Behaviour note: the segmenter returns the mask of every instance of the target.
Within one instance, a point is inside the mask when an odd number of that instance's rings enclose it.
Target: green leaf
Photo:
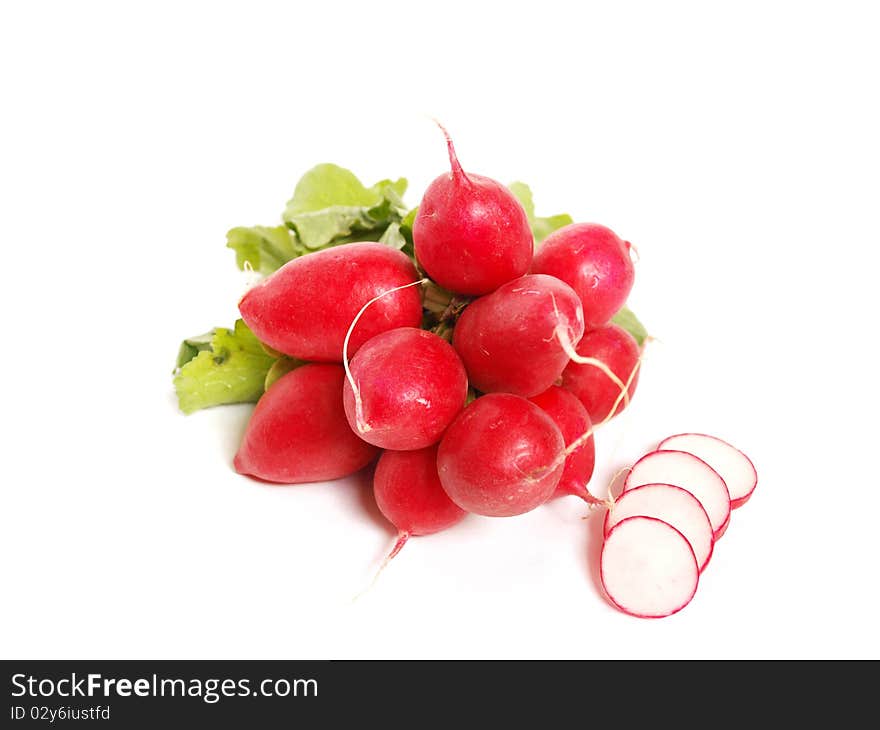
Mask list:
[[[400,178],[395,181],[388,179],[380,181],[372,186],[371,190],[378,192],[384,199],[389,201],[394,208],[404,216],[406,213],[406,207],[403,198],[408,187],[408,182],[406,178]]]
[[[336,165],[327,163],[313,167],[298,182],[293,197],[287,204],[283,217],[285,225],[273,227],[258,226],[233,228],[227,234],[227,247],[235,250],[237,266],[243,270],[248,267],[264,275],[270,274],[292,259],[323,248],[356,241],[381,241],[398,248],[404,248],[408,240],[401,243],[397,228],[390,227],[402,221],[408,212],[403,199],[407,186],[406,178],[381,180],[367,189],[352,172]]]
[[[236,251],[236,262],[239,268],[244,270],[247,263],[258,273],[268,275],[290,260],[305,253],[305,249],[299,242],[295,233],[282,224],[276,227],[267,227],[261,226],[232,228],[227,234],[227,247]]]
[[[275,359],[264,350],[261,344],[241,319],[237,320],[233,330],[218,327],[210,333],[210,341],[206,342],[207,334],[184,341],[185,345],[197,351],[194,357],[179,366],[175,375],[174,382],[180,409],[185,413],[216,405],[246,402],[256,402],[263,393],[266,376]]]
[[[408,243],[401,231],[401,224],[395,222],[390,224],[386,230],[379,239],[379,242],[399,250],[403,249]]]
[[[641,348],[648,336],[647,330],[637,317],[628,307],[624,306],[615,314],[611,321],[631,334],[636,340]]]
[[[395,181],[383,180],[368,188],[350,171],[333,164],[326,163],[315,166],[304,175],[296,186],[293,197],[287,204],[283,216],[285,223],[296,232],[298,238],[307,249],[319,249],[358,232],[375,233],[377,229],[385,230],[391,222],[400,222],[406,211],[402,198],[408,183],[403,177]],[[368,236],[374,240],[379,236]]]
[[[293,216],[285,215],[285,219],[288,223],[293,225],[304,244],[308,249],[315,250],[325,247],[336,237],[350,235],[355,229],[369,229],[373,222],[362,208],[335,206],[318,212]]]
[[[407,213],[401,222],[401,232],[411,245],[413,241],[412,234],[415,219],[418,212],[418,207],[415,207]]]
[[[507,186],[509,189],[519,201],[525,210],[530,223],[535,219],[535,211],[532,192],[528,185],[520,181],[516,181]]]
[[[400,232],[407,244],[401,249],[415,262],[415,256],[413,232],[414,222],[418,212],[418,206],[409,211],[400,223]]]
[[[199,352],[210,348],[210,343],[213,336],[213,331],[185,339],[181,344],[174,372],[197,356]]]
[[[536,245],[541,243],[546,237],[556,230],[574,222],[572,218],[569,214],[558,214],[553,216],[535,218],[531,225],[535,239]]]
[[[261,342],[261,346],[268,356],[272,357],[273,359],[277,359],[285,356],[282,352],[278,351],[266,344]]]
[[[311,213],[335,206],[352,207],[372,207],[382,200],[382,185],[391,181],[383,181],[372,188],[367,189],[351,171],[331,163],[323,163],[315,166],[305,173],[296,185],[293,197],[287,204],[287,212],[293,215],[304,213]]]
[[[572,223],[573,219],[567,214],[559,214],[547,217],[539,217],[535,215],[535,209],[531,189],[524,182],[512,182],[508,187],[525,209],[535,241],[536,246],[542,242],[548,235],[559,228]]]
[[[285,356],[282,356],[273,363],[267,373],[264,382],[264,390],[268,391],[271,385],[284,375],[306,363],[303,361]]]

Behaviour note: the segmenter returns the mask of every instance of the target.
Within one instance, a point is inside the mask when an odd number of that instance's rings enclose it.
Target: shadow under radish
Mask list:
[[[223,417],[222,427],[219,431],[220,441],[220,447],[227,462],[233,470],[233,461],[243,440],[251,416],[254,410],[255,404],[234,404],[223,408],[223,412],[217,414]]]
[[[373,492],[373,477],[376,465],[375,461],[351,477],[350,481],[356,486],[356,493],[355,497],[366,517],[387,534],[389,540],[397,535],[397,530],[385,517],[378,508]]]
[[[603,506],[596,506],[590,510],[589,517],[585,520],[587,533],[586,548],[582,553],[586,562],[586,568],[594,589],[599,596],[605,599],[605,594],[602,584],[600,570],[600,561],[603,542],[604,538],[603,529],[607,508]]]

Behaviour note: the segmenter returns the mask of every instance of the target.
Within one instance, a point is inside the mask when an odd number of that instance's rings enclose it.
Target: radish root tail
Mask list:
[[[629,250],[630,258],[635,264],[639,263],[640,259],[640,254],[638,249],[635,245],[628,241],[624,241]]]
[[[246,260],[243,264],[242,269],[245,275],[244,289],[246,293],[258,283],[262,277],[253,267],[250,261]]]
[[[351,372],[348,354],[349,341],[357,323],[370,306],[384,297],[390,294],[407,288],[424,284],[428,282],[427,277],[420,280],[392,288],[374,297],[365,303],[353,319],[346,333],[343,343],[343,364],[346,377],[352,389],[355,403],[355,411],[356,423],[359,433],[363,434],[372,430],[364,415],[364,407],[360,389]]]
[[[601,422],[594,424],[584,433],[572,442],[561,452],[557,456],[547,467],[542,467],[535,473],[542,474],[548,471],[552,471],[565,462],[567,457],[586,443],[593,435],[595,430],[607,423],[614,415],[621,401],[627,393],[632,381],[639,369],[645,351],[643,351],[633,368],[626,382],[621,384],[621,390],[616,399],[609,412]]]
[[[587,489],[586,485],[584,485],[584,492],[579,495],[591,508],[602,505],[606,504],[606,502],[596,497]]]
[[[627,379],[626,383],[622,384],[622,388],[620,392],[609,410],[609,412],[600,424],[601,425],[608,422],[617,412],[622,400],[624,401],[624,406],[629,405],[629,389],[641,365],[644,355],[644,348],[643,348]]]
[[[409,532],[400,532],[397,537],[395,542],[391,550],[378,569],[369,585],[352,599],[352,602],[356,601],[371,590],[376,584],[380,576],[388,565],[401,550],[411,536]]]
[[[576,350],[573,344],[568,329],[559,324],[554,331],[554,333],[566,355],[574,362],[584,365],[590,365],[595,367],[602,371],[618,388],[622,395],[625,405],[629,405],[629,395],[628,386],[601,360],[594,358],[581,356]],[[616,409],[619,399],[612,411]]]
[[[609,482],[607,489],[608,496],[605,502],[609,510],[613,508],[619,495],[615,496],[614,491],[614,486],[618,478],[624,473],[631,471],[631,467],[626,466],[617,471]]]

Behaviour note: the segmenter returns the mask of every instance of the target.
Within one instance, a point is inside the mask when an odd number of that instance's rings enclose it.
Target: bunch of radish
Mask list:
[[[523,514],[560,495],[575,495],[591,504],[604,503],[587,490],[596,459],[592,431],[627,407],[637,386],[642,350],[631,334],[610,321],[625,303],[635,279],[629,244],[603,225],[571,223],[550,234],[537,249],[526,211],[509,189],[491,178],[463,171],[447,134],[450,171],[437,177],[426,190],[412,225],[413,256],[379,242],[346,242],[291,260],[249,289],[238,305],[246,326],[271,351],[285,356],[289,371],[276,378],[258,401],[233,464],[238,472],[266,481],[287,484],[338,479],[374,464],[374,493],[379,509],[399,531],[392,558],[409,538],[450,528],[468,513],[497,517]],[[673,450],[673,461],[656,465],[647,457],[632,470],[625,494],[611,508],[602,566],[607,593],[616,604],[637,615],[660,615],[682,607],[730,512],[729,485],[700,459]],[[641,600],[635,584],[666,575],[677,590]],[[686,440],[663,448],[704,448],[738,479],[741,474],[725,453]],[[427,319],[426,297],[443,302],[439,323]],[[643,548],[670,556],[646,567],[638,552]],[[673,496],[660,498],[639,485],[661,481]],[[674,514],[641,515],[653,503],[668,502]],[[698,520],[708,515],[713,533],[708,538]]]
[[[648,618],[664,617],[677,612],[690,602],[696,591],[700,575],[709,562],[716,542],[728,528],[732,509],[744,505],[757,485],[757,474],[751,461],[745,454],[721,439],[704,434],[687,433],[669,437],[661,441],[657,449],[645,455],[629,470],[621,495],[611,502],[605,520],[600,572],[603,586],[612,603],[628,614]]]

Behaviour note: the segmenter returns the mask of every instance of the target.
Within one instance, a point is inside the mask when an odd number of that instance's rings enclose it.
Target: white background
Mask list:
[[[878,511],[876,358],[878,210],[878,26],[868,2],[576,3],[533,3],[4,3],[0,12],[0,232],[2,236],[3,372],[0,653],[4,658],[682,657],[879,658],[876,517]],[[503,180],[523,179],[533,186],[539,213],[571,212],[577,219],[603,222],[637,245],[641,255],[631,304],[660,341],[649,347],[637,396],[625,415],[599,433],[596,490],[667,434],[697,429],[728,438],[754,458],[761,480],[752,501],[736,512],[690,606],[659,622],[633,619],[610,608],[595,583],[598,520],[572,497],[511,519],[470,518],[445,534],[412,540],[371,591],[355,602],[394,539],[363,481],[272,488],[236,475],[229,466],[250,407],[221,408],[185,417],[176,410],[170,375],[180,338],[233,322],[245,283],[223,238],[232,225],[275,224],[299,176],[314,163],[334,160],[370,182],[389,175],[410,177],[409,204],[448,163],[433,115],[449,126],[465,168]]]

